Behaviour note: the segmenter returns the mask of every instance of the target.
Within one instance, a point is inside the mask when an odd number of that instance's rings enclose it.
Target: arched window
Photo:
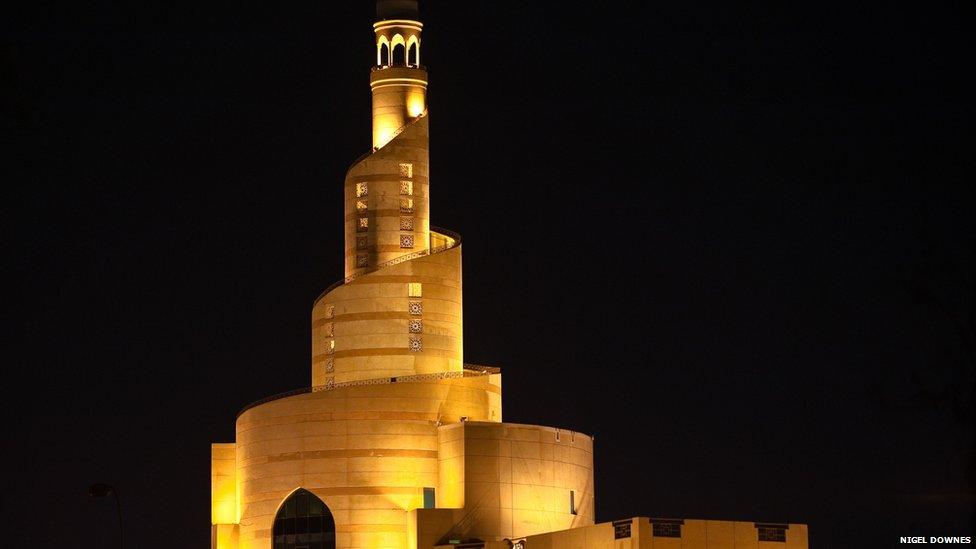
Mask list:
[[[273,549],[336,549],[335,521],[328,507],[315,495],[304,489],[298,489],[288,497],[277,513],[273,528]]]
[[[393,59],[392,66],[403,66],[406,64],[405,55],[405,49],[403,44],[398,44],[393,47],[392,61]]]
[[[419,59],[419,42],[416,36],[410,36],[410,37],[407,43],[407,62],[408,66],[419,67],[420,64]]]
[[[395,34],[390,42],[392,57],[392,61],[391,65],[396,66],[402,66],[406,65],[406,57],[405,53],[406,49],[406,45],[403,36],[399,34]]]
[[[390,64],[389,47],[389,43],[385,36],[381,36],[377,46],[377,66],[387,66]]]

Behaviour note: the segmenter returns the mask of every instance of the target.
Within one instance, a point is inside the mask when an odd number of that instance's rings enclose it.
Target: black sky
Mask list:
[[[603,521],[637,515],[810,523],[812,547],[888,547],[904,535],[974,535],[973,405],[976,262],[971,7],[963,4],[864,7],[791,4],[758,8],[671,3],[452,2],[423,1],[424,61],[430,72],[432,222],[464,235],[465,361],[503,367],[505,420],[573,428],[596,436],[597,519]],[[373,61],[371,2],[286,2],[257,8],[181,5],[122,7],[106,2],[45,5],[3,21],[4,203],[9,262],[8,313],[13,321],[3,403],[7,472],[3,501],[8,547],[111,547],[117,535],[111,503],[87,498],[87,485],[102,480],[120,488],[129,542],[142,548],[205,547],[209,536],[209,443],[232,440],[235,413],[250,400],[309,384],[309,315],[313,297],[341,276],[341,185],[346,167],[370,145],[368,70]]]

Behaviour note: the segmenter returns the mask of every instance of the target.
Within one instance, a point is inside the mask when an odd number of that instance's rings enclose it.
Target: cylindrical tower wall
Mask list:
[[[424,113],[426,109],[427,72],[420,63],[422,22],[411,19],[396,18],[380,20],[374,24],[376,51],[376,63],[371,72],[373,148],[381,148],[393,138],[398,130]],[[404,12],[390,11],[388,14],[409,13],[409,9]]]
[[[236,426],[237,478],[239,482],[241,511],[239,549],[270,549],[275,515],[282,502],[297,488],[304,488],[323,500],[335,518],[338,548],[406,547],[406,511],[424,506],[424,489],[438,487],[438,425],[457,422],[462,415],[478,421],[500,421],[500,381],[498,374],[474,377],[459,377],[425,382],[345,387],[279,399],[251,408],[240,415]]]
[[[376,67],[371,71],[370,81],[372,96],[372,112],[373,148],[384,147],[396,134],[398,130],[424,113],[426,108],[427,71],[421,68],[393,67]]]
[[[352,381],[441,372],[460,372],[463,368],[463,339],[461,247],[457,245],[447,250],[401,262],[364,275],[325,294],[313,305],[311,322],[312,338],[312,385],[316,387]]]
[[[350,168],[346,176],[344,190],[345,278],[358,276],[403,256],[422,253],[429,248],[430,231],[429,186],[428,117],[424,116],[414,121],[383,148],[366,157]]]

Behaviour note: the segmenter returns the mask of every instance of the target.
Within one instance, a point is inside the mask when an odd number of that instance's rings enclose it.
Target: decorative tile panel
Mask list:
[[[333,318],[334,316],[335,306],[333,305],[327,305],[325,310],[325,314],[326,318]]]
[[[357,254],[356,265],[357,269],[358,268],[368,267],[368,254]]]
[[[363,236],[359,237],[357,237],[357,250],[365,250],[367,247],[368,242],[367,237]]]
[[[334,323],[327,323],[323,325],[324,331],[324,333],[326,337],[333,337],[334,335]]]
[[[422,297],[422,283],[416,282],[408,283],[408,296],[414,298],[418,298]]]
[[[401,177],[412,178],[413,176],[413,165],[410,163],[399,163],[399,173]]]
[[[368,186],[366,182],[361,182],[356,184],[356,194],[357,198],[361,198],[367,196],[368,192]]]
[[[400,196],[400,209],[401,213],[413,213],[413,201],[412,197]]]
[[[362,213],[366,211],[367,209],[367,201],[365,200],[357,200],[356,203],[356,208],[358,213]]]
[[[330,373],[334,371],[334,365],[335,367],[334,358],[330,357],[329,357],[326,362],[325,369],[327,370],[325,371]]]
[[[414,235],[400,235],[400,248],[414,248]]]
[[[413,218],[411,217],[400,217],[400,230],[407,230],[411,231],[414,229]]]
[[[423,345],[422,347],[422,342],[421,338],[417,337],[411,337],[409,341],[409,347],[411,351],[417,352],[422,351]]]
[[[400,194],[402,195],[413,196],[413,181],[400,181]]]
[[[422,333],[423,325],[422,320],[418,319],[411,319],[409,322],[409,333]]]
[[[357,224],[357,232],[364,232],[368,229],[369,221],[367,217],[359,217]]]
[[[420,301],[409,301],[409,311],[411,315],[423,315],[423,303]]]

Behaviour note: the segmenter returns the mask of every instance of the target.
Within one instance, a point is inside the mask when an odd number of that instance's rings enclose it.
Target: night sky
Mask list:
[[[972,12],[970,4],[876,8],[795,3],[759,8],[663,3],[460,2],[422,0],[423,60],[430,72],[432,222],[464,236],[465,361],[503,367],[505,420],[569,428],[596,436],[597,520],[650,516],[809,523],[811,547],[889,547],[906,535],[973,535],[976,191],[973,182]],[[348,164],[370,147],[369,68],[374,61],[371,1],[269,3],[260,8],[167,3],[160,7],[121,7],[108,2],[51,4],[3,20],[4,231],[9,238],[7,311],[13,321],[3,381],[4,547],[114,547],[118,536],[113,503],[86,495],[91,482],[111,482],[121,494],[127,542],[139,548],[208,547],[211,441],[233,441],[235,414],[248,402],[310,383],[310,312],[313,298],[342,275],[341,187]]]

